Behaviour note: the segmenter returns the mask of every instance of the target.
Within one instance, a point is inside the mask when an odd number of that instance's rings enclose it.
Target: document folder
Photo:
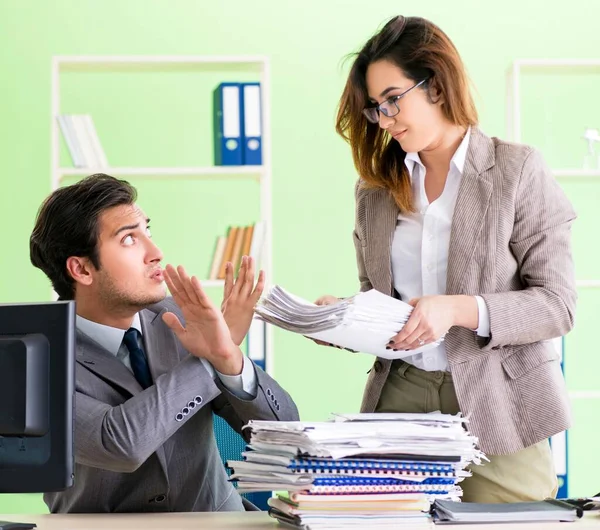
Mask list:
[[[262,129],[261,116],[262,112],[260,83],[244,83],[241,85],[243,104],[243,159],[245,165],[262,165]]]
[[[219,166],[242,165],[243,161],[241,130],[241,87],[239,83],[221,83],[215,90],[213,94],[214,110],[214,163]]]

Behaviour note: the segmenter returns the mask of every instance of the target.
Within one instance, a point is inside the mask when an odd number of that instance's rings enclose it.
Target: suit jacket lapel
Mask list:
[[[162,321],[162,316],[168,309],[151,307],[140,312],[140,319],[144,341],[144,346],[151,374],[154,382],[161,375],[168,372],[176,365],[180,362],[178,348],[178,344],[175,336],[166,325]],[[165,473],[168,477],[168,466],[167,450],[168,442],[157,449],[156,454]]]
[[[484,172],[495,164],[495,148],[492,140],[476,128],[473,128],[464,169],[453,216],[451,230],[448,261],[446,294],[459,294],[461,290],[468,267],[473,256],[477,241],[481,234],[493,187],[491,181]]]
[[[141,387],[130,370],[115,356],[83,333],[78,331],[77,334],[77,350],[76,361],[106,381],[121,388],[132,396],[142,391]]]
[[[156,313],[151,308],[140,311],[140,318],[143,334],[145,350],[153,380],[172,369],[176,365],[180,362],[176,337],[162,321],[162,315],[168,310],[162,309]]]

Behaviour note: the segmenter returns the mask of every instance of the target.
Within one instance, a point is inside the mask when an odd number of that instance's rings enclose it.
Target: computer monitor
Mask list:
[[[73,407],[75,387],[75,303],[70,300],[56,302],[20,304],[0,304],[0,493],[39,493],[64,490],[73,484],[74,455],[73,450]]]

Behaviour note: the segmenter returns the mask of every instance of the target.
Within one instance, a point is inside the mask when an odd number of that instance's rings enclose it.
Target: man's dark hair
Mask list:
[[[116,206],[133,204],[137,197],[136,189],[127,182],[105,174],[99,173],[87,177],[75,184],[57,189],[43,203],[38,212],[34,229],[30,238],[30,259],[33,265],[43,271],[50,280],[54,289],[61,299],[73,299],[75,294],[74,280],[67,271],[66,264],[68,258],[72,256],[89,258],[95,268],[100,269],[99,253],[97,248],[99,235],[99,218],[101,213],[108,209]]]

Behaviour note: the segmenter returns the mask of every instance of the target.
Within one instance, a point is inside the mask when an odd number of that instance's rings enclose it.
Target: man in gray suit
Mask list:
[[[213,412],[223,417],[238,432],[251,419],[298,420],[298,413],[292,398],[270,377],[243,355],[239,347],[250,325],[254,307],[265,281],[261,272],[255,284],[253,260],[245,257],[236,280],[228,264],[223,306],[219,309],[208,299],[196,277],[189,277],[183,267],[161,269],[162,253],[152,241],[147,217],[136,204],[136,190],[126,182],[100,173],[55,191],[43,202],[30,241],[31,262],[46,274],[61,299],[75,299],[77,306],[76,402],[75,421],[75,486],[63,492],[45,494],[44,499],[52,512],[139,512],[232,511],[245,509],[242,499],[227,479],[213,433]],[[173,297],[166,299],[165,280]]]

